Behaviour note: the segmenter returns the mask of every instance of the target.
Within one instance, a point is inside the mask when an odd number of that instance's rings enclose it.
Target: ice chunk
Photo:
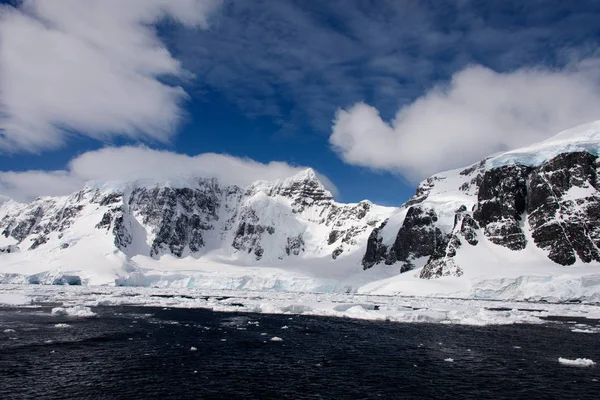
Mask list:
[[[597,333],[599,332],[594,330],[588,329],[584,329],[574,328],[576,329],[571,329],[571,332],[578,333]]]
[[[190,351],[197,351],[198,349],[196,347],[192,346],[191,348],[190,346]]]
[[[273,337],[270,340],[270,341],[275,342],[279,342],[283,341],[283,339],[279,337],[275,337],[277,336]]]
[[[559,363],[563,364],[563,365],[579,367],[590,367],[595,365],[596,364],[593,360],[585,358],[569,359],[568,359],[560,357],[558,359]]]
[[[92,312],[89,307],[81,306],[75,306],[67,308],[61,307],[57,307],[52,309],[51,314],[57,316],[68,316],[83,317],[87,317],[96,316],[96,313]]]
[[[57,328],[67,328],[71,327],[71,325],[63,323],[60,323],[53,325]]]
[[[444,361],[447,362],[453,363],[454,361],[454,359],[452,358],[445,358]]]

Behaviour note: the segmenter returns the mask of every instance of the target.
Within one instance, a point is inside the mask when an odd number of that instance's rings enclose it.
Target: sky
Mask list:
[[[41,195],[65,195],[79,189],[87,180],[170,179],[186,176],[214,176],[228,184],[246,185],[255,180],[284,178],[311,166],[341,202],[355,202],[365,199],[384,205],[400,205],[413,195],[418,182],[440,171],[466,166],[494,153],[538,142],[568,128],[600,118],[600,0],[327,0],[24,0],[8,0],[0,4],[0,194],[25,202]]]

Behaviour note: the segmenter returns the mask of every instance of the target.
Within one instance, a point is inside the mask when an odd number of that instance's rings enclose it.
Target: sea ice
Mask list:
[[[570,359],[559,357],[558,359],[559,363],[563,364],[563,365],[579,367],[590,367],[595,365],[596,364],[593,360],[584,358]]]
[[[12,293],[0,293],[0,304],[11,305],[18,305],[29,304],[31,301],[31,299],[25,295]]]
[[[277,336],[273,337],[269,340],[275,342],[279,342],[283,341],[283,339],[279,337],[275,337]]]
[[[61,307],[57,307],[52,309],[51,314],[57,316],[68,316],[83,317],[87,317],[96,316],[96,313],[91,311],[90,307],[82,306],[76,306],[67,308]]]

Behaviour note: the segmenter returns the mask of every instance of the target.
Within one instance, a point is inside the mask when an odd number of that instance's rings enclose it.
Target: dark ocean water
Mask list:
[[[165,309],[141,307],[98,307],[94,318],[51,317],[49,308],[35,309],[0,308],[0,399],[371,399],[434,398],[521,399],[600,399],[600,367],[574,368],[558,364],[557,357],[587,357],[600,362],[600,335],[571,332],[566,321],[546,324],[478,327],[434,324],[409,324],[300,316],[220,313],[199,309]],[[67,323],[69,328],[55,327],[59,323]],[[279,342],[268,341],[274,336],[282,338]]]

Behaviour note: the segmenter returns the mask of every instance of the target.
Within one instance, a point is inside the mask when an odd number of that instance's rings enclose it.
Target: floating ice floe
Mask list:
[[[2,332],[7,333],[13,333],[16,331],[13,329],[7,328],[9,329],[6,329]]]
[[[61,307],[57,307],[52,309],[51,314],[57,316],[64,316],[85,317],[89,317],[96,316],[96,313],[91,311],[90,307],[82,306],[76,306],[72,307],[67,307],[69,308]]]
[[[198,350],[196,347],[192,346],[191,348],[190,346],[190,351],[192,351],[193,352]]]
[[[53,325],[57,328],[70,328],[71,326],[71,325],[63,323],[60,323]]]
[[[445,358],[444,361],[447,362],[453,363],[454,361],[454,359],[452,358]]]
[[[579,333],[598,333],[600,332],[599,330],[587,329],[575,328],[570,330],[572,331],[570,332]]]
[[[27,296],[20,294],[12,293],[8,292],[10,293],[0,293],[0,304],[9,305],[22,305],[31,303],[31,299]]]
[[[590,367],[596,365],[596,364],[593,360],[585,358],[569,359],[568,359],[560,357],[558,359],[559,363],[563,364],[563,365],[579,367]]]
[[[270,340],[270,341],[275,342],[279,342],[283,341],[283,339],[279,337],[275,337],[277,336],[273,337]]]

